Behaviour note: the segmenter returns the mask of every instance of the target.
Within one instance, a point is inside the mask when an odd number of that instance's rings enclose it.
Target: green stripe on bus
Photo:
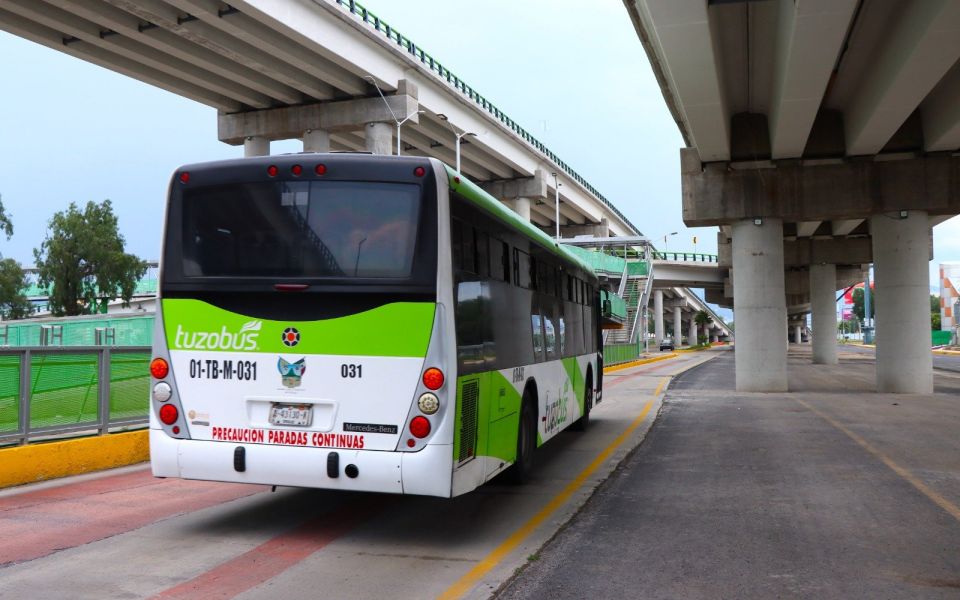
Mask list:
[[[314,321],[275,321],[236,314],[199,300],[187,299],[162,299],[162,305],[167,345],[172,350],[203,350],[233,352],[262,352],[403,357],[425,357],[432,330],[435,311],[435,303],[396,302],[348,316]]]

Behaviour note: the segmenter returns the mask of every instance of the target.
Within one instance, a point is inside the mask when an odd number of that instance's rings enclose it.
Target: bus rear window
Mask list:
[[[294,181],[233,184],[200,188],[185,192],[183,199],[182,240],[182,268],[184,277],[407,278],[411,276],[421,207],[419,185],[398,183],[331,181],[295,182]]]

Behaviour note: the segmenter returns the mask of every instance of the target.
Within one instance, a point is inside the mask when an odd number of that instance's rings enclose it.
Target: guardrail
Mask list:
[[[610,366],[635,360],[641,355],[640,346],[636,343],[625,343],[621,344],[612,344],[604,345],[603,350],[604,366]]]
[[[34,441],[94,433],[102,435],[112,431],[140,428],[148,424],[149,364],[152,349],[148,346],[75,346],[71,347],[38,347],[0,348],[0,445],[25,444]]]
[[[686,262],[701,262],[714,263],[718,262],[718,256],[713,254],[682,252],[669,252],[653,251],[651,254],[652,260],[688,261]]]
[[[456,75],[408,38],[359,3],[352,0],[336,0],[337,4],[344,7],[361,21],[386,37],[417,59],[429,70],[435,73],[449,84],[499,121],[548,158],[574,180],[595,196],[636,232],[640,231],[607,199],[581,176],[537,139]]]

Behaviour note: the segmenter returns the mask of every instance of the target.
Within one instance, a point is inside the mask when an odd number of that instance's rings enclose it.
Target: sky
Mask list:
[[[716,252],[716,228],[687,229],[681,219],[679,151],[683,141],[668,111],[637,35],[621,1],[543,0],[488,0],[482,3],[463,0],[366,0],[364,5],[433,55],[543,142],[618,207],[646,235],[662,248],[664,234],[679,232],[668,238],[667,250],[694,250],[693,237],[698,237],[697,252]],[[0,91],[0,197],[16,228],[11,241],[0,237],[0,254],[32,266],[34,249],[42,242],[50,217],[73,202],[112,200],[128,250],[147,260],[159,257],[164,199],[170,175],[181,164],[242,156],[242,149],[216,141],[216,110],[0,31],[0,70],[5,84]],[[935,259],[930,264],[931,285],[937,285],[938,262],[960,261],[960,217],[934,228]],[[300,151],[300,142],[273,143],[272,153]]]

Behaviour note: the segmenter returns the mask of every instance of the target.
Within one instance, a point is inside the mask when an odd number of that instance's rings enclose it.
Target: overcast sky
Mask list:
[[[692,236],[698,236],[698,251],[715,252],[716,228],[686,229],[681,220],[679,153],[682,140],[667,110],[640,43],[620,0],[589,1],[575,0],[488,0],[482,3],[463,0],[366,0],[365,5],[446,65],[542,141],[618,207],[646,235],[657,238],[675,230],[667,249],[693,250]],[[217,142],[215,110],[0,31],[0,66],[5,84],[0,99],[0,196],[14,223],[15,235],[9,242],[0,237],[0,254],[32,265],[32,249],[40,245],[50,216],[70,204],[112,199],[129,251],[149,260],[159,257],[162,211],[169,176],[179,164],[242,156],[242,149]],[[960,260],[960,219],[954,219],[934,229],[935,259],[931,264],[931,284],[936,284],[938,262]],[[273,153],[301,150],[299,141],[273,144]]]

